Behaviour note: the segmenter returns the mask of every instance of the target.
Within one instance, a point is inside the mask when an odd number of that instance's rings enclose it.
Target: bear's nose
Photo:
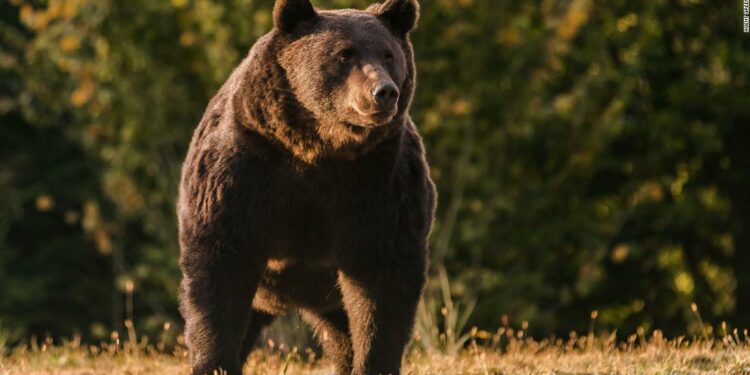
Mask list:
[[[372,94],[378,106],[382,108],[388,108],[394,104],[399,95],[398,88],[392,83],[389,82],[387,83],[380,84],[373,89]]]

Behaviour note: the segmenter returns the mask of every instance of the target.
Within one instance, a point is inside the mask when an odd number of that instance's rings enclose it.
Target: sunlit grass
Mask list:
[[[715,331],[707,329],[695,303],[691,307],[700,328],[699,334],[668,339],[658,329],[648,333],[642,328],[622,341],[615,333],[596,332],[597,311],[591,312],[591,323],[587,333],[582,335],[572,332],[565,338],[534,339],[528,335],[529,324],[523,321],[518,327],[512,326],[504,315],[501,326],[493,332],[465,326],[473,308],[473,301],[457,302],[451,295],[447,277],[442,277],[437,293],[427,293],[420,307],[413,339],[404,362],[403,373],[416,375],[459,374],[495,375],[504,374],[705,374],[750,375],[750,338],[747,330],[731,329],[725,322]],[[107,341],[94,345],[84,344],[78,336],[57,343],[50,338],[42,339],[32,338],[12,348],[7,347],[8,336],[0,330],[0,374],[189,374],[188,356],[182,336],[173,331],[170,323],[165,323],[163,336],[153,342],[146,336],[137,335],[131,320],[126,320],[124,335],[114,330]],[[293,335],[269,330],[262,336],[262,347],[252,353],[246,364],[244,373],[253,375],[314,374],[334,374],[334,367],[312,349],[301,350],[270,338],[276,336],[294,339]],[[281,328],[290,326],[288,320]]]
[[[658,330],[647,337],[633,335],[625,342],[617,343],[613,336],[575,335],[565,339],[536,340],[524,337],[524,331],[502,328],[491,334],[474,329],[466,347],[452,354],[443,354],[437,350],[413,349],[405,360],[404,374],[667,374],[700,373],[731,374],[750,374],[750,342],[745,332],[734,331],[716,339],[665,339]],[[155,346],[141,342],[137,344],[121,343],[116,339],[109,343],[91,346],[74,339],[60,343],[44,340],[42,344],[20,346],[7,352],[0,360],[0,373],[7,374],[183,374],[188,372],[188,361],[184,347],[180,346],[169,352],[161,351]],[[300,351],[277,345],[267,345],[264,349],[254,351],[246,366],[244,374],[332,374],[334,368],[324,359],[319,359],[310,351]]]
[[[598,312],[593,310],[588,332],[581,335],[574,332],[563,338],[535,339],[528,336],[529,324],[523,321],[517,328],[511,325],[507,316],[503,316],[502,326],[493,332],[466,327],[474,305],[472,300],[460,302],[453,299],[446,274],[441,274],[438,287],[426,295],[420,306],[413,339],[405,359],[403,374],[429,375],[570,374],[717,374],[750,375],[750,338],[747,330],[732,329],[724,322],[715,330],[704,323],[696,303],[690,306],[700,329],[697,334],[668,339],[658,330],[648,332],[642,328],[624,340],[618,340],[616,333],[596,332]],[[106,342],[93,345],[83,343],[78,336],[57,343],[50,338],[43,339],[31,338],[12,348],[7,345],[11,336],[0,328],[0,374],[189,374],[188,356],[182,336],[173,330],[170,323],[164,323],[164,332],[155,341],[137,334],[131,319],[127,319],[123,334],[114,330]],[[252,353],[246,364],[244,373],[256,375],[312,374],[334,374],[334,367],[312,349],[301,350],[282,342],[276,342],[272,337],[285,337],[294,341],[295,337],[287,332],[294,324],[289,321],[279,321],[281,330],[268,329],[263,335],[262,346]],[[306,341],[296,339],[299,345]]]
[[[474,303],[454,301],[446,278],[441,284],[439,296],[427,293],[418,315],[414,338],[405,359],[403,373],[416,375],[453,374],[491,375],[510,374],[717,374],[750,375],[750,338],[747,330],[731,329],[724,322],[716,332],[706,328],[695,304],[691,306],[700,327],[700,334],[668,339],[658,329],[648,333],[643,329],[619,341],[614,333],[596,333],[597,311],[592,312],[589,332],[582,335],[572,332],[565,338],[534,339],[528,336],[529,323],[523,322],[517,327],[510,326],[507,317],[503,317],[503,326],[494,331],[465,328]],[[7,374],[187,374],[189,370],[187,351],[182,336],[175,337],[169,323],[165,323],[161,340],[150,341],[147,336],[138,336],[131,321],[126,320],[124,335],[112,331],[108,341],[93,345],[83,343],[78,336],[58,343],[49,338],[43,339],[32,338],[12,348],[7,347],[7,335],[0,334],[0,375]],[[333,374],[334,367],[312,349],[303,350],[272,340],[274,331],[265,333],[261,348],[255,350],[246,363],[245,374],[261,375],[304,374]]]

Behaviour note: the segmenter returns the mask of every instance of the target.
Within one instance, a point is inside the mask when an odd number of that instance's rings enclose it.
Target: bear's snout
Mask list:
[[[396,113],[400,93],[396,85],[389,79],[381,79],[373,85],[362,85],[371,89],[363,88],[352,91],[349,107],[356,113],[358,118],[351,122],[365,126],[377,126],[382,125],[390,121]]]
[[[378,126],[389,122],[397,112],[400,93],[399,88],[388,71],[379,62],[368,62],[352,70],[347,85],[349,89],[349,100],[348,105],[355,111],[358,118],[350,122],[365,126]]]
[[[394,83],[390,82],[386,82],[376,85],[372,91],[372,95],[375,102],[375,105],[379,112],[390,112],[393,108],[399,96],[399,92],[397,88]]]

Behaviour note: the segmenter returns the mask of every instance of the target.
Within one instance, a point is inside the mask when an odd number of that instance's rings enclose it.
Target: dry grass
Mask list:
[[[453,355],[414,349],[405,362],[404,374],[657,374],[737,374],[750,375],[750,342],[746,335],[729,334],[720,339],[710,340],[704,339],[688,341],[684,339],[664,340],[658,330],[647,339],[634,335],[625,343],[616,344],[612,337],[575,336],[564,340],[547,340],[537,341],[518,337],[518,333],[502,329],[492,335],[475,331],[467,348]],[[149,345],[119,345],[115,343],[92,346],[84,346],[77,339],[56,345],[46,344],[38,346],[16,348],[0,359],[0,374],[183,374],[188,372],[187,360],[184,348],[179,347],[172,353],[166,354]],[[244,374],[332,374],[332,367],[326,361],[317,359],[311,352],[305,353],[277,348],[254,352],[247,364]]]

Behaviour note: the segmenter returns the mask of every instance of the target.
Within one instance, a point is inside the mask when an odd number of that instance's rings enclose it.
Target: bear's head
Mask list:
[[[306,162],[314,162],[326,157],[355,158],[368,150],[404,125],[414,89],[415,75],[412,47],[408,35],[416,26],[419,8],[417,0],[389,0],[372,5],[365,10],[348,9],[329,11],[315,10],[308,0],[277,0],[274,9],[274,30],[259,40],[250,55],[250,68],[245,76],[244,108],[256,128],[288,148],[294,154]]]

